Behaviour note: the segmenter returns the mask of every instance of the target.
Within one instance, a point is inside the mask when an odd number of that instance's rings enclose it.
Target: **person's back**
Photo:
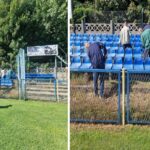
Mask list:
[[[120,34],[120,41],[122,45],[127,44],[131,43],[130,42],[130,36],[129,31],[129,27],[125,26],[124,26],[121,31]]]
[[[104,57],[106,53],[107,52],[103,52],[101,47],[99,46],[102,46],[98,43],[93,43],[92,45],[91,43],[88,49],[88,55],[92,65],[94,69],[99,68],[100,69],[104,69],[105,60]],[[104,47],[104,51],[107,51],[105,49]]]
[[[1,78],[5,78],[6,73],[5,69],[2,69],[1,72]]]
[[[143,46],[145,49],[150,51],[150,29],[148,29],[144,30],[145,31],[141,34],[141,38]]]

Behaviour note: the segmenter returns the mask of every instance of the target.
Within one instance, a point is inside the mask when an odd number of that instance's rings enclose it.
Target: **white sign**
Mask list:
[[[27,56],[47,56],[58,55],[58,45],[45,45],[43,46],[35,46],[27,47]]]

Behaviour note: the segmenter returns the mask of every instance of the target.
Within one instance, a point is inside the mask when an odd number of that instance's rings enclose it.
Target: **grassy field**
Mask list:
[[[146,126],[125,126],[125,127],[109,125],[83,125],[71,124],[71,150],[149,150],[150,148],[150,127]]]
[[[55,103],[28,101],[4,100],[0,100],[0,149],[3,150],[66,150],[67,148],[67,104],[61,103]],[[12,105],[13,106],[7,108],[3,107],[8,105]]]

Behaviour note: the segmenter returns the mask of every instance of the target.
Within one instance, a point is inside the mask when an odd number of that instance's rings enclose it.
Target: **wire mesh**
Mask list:
[[[19,85],[18,87],[19,84],[17,79],[0,79],[0,98],[5,98],[18,99],[19,97]]]
[[[93,73],[87,72],[88,73],[82,72],[73,72],[72,70],[71,74],[70,87],[70,92],[71,98],[70,103],[71,101],[71,111],[70,109],[71,117],[71,121],[76,122],[87,122],[100,123],[98,122],[107,123],[119,123],[120,121],[120,74],[118,73],[98,72]],[[92,75],[96,74],[94,73],[99,74],[98,83],[98,94],[96,88],[94,89],[93,82],[94,84],[93,76],[95,80],[96,78]]]
[[[130,123],[135,123],[140,124],[138,123],[146,124],[150,124],[150,72],[128,72],[127,77],[127,122]]]

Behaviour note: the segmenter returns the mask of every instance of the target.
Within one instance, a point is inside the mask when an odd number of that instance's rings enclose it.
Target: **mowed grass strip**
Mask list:
[[[71,124],[71,150],[149,150],[150,148],[150,127],[148,126],[129,126],[129,125],[124,127],[112,125],[83,125],[77,124],[79,125],[73,124]]]
[[[67,104],[63,103],[41,102],[30,101],[8,100],[2,100],[0,99],[0,149],[5,150],[66,150],[67,148]],[[8,105],[12,105],[12,107],[5,108],[1,107],[1,106],[5,106]]]

